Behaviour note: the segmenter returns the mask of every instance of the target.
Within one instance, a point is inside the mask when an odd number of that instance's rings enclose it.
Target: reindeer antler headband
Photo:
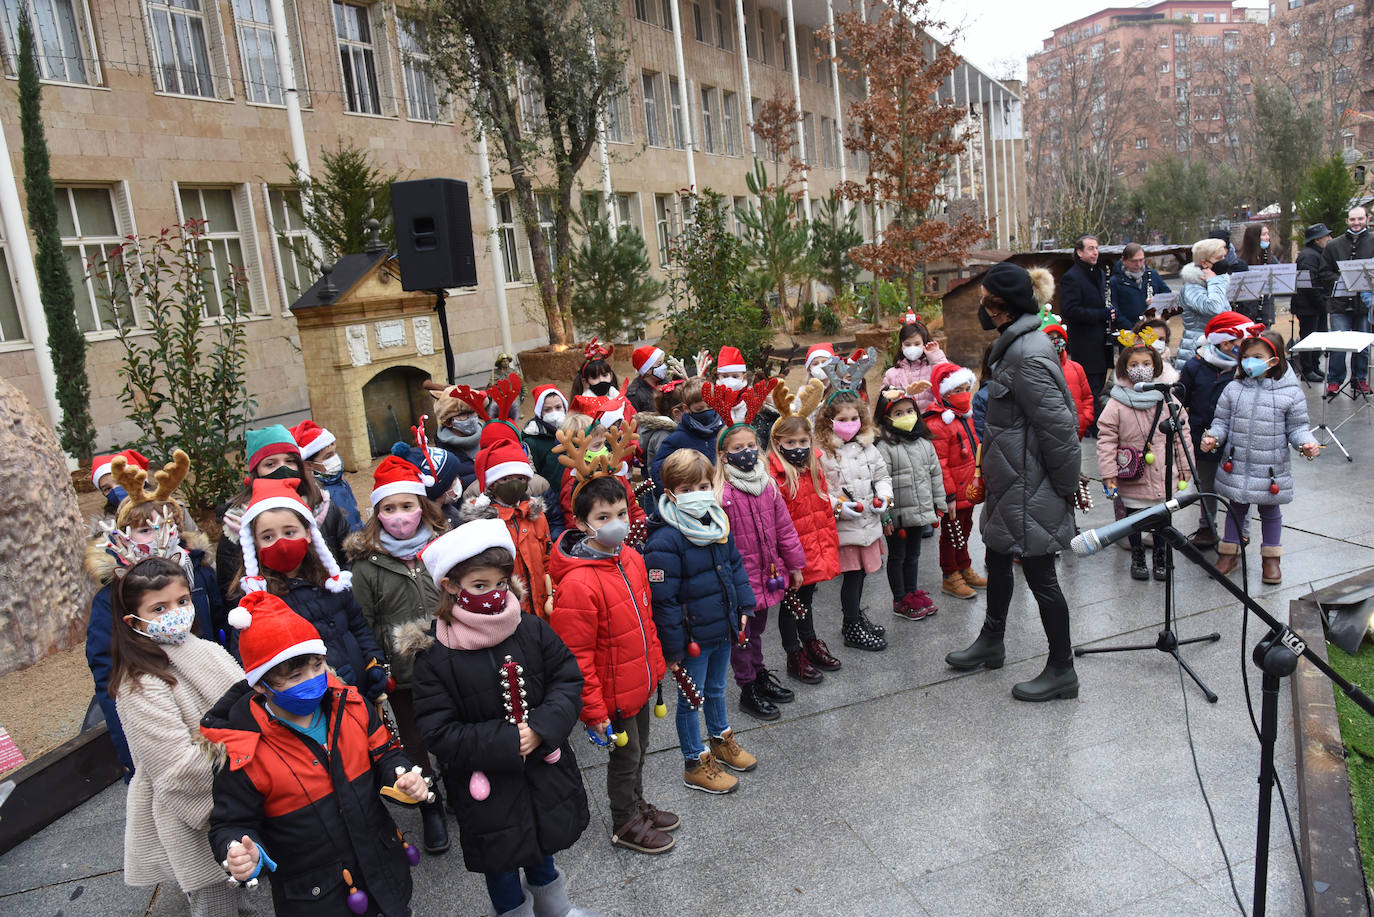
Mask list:
[[[1144,346],[1149,347],[1153,346],[1159,337],[1152,327],[1146,326],[1138,334],[1128,330],[1119,331],[1117,335],[1118,342],[1124,347]]]
[[[512,421],[511,412],[512,408],[519,399],[523,389],[523,383],[519,375],[512,372],[507,376],[491,385],[484,394],[489,399],[493,402],[497,409],[493,419],[508,421]]]
[[[855,350],[848,358],[833,360],[825,365],[825,371],[835,392],[846,390],[856,393],[867,372],[877,364],[877,352],[875,348],[870,347],[863,350]]]
[[[601,344],[595,336],[584,348],[584,366],[589,363],[600,360],[607,360],[612,357],[614,350],[614,344]]]
[[[881,414],[886,415],[899,403],[904,400],[910,400],[914,402],[916,396],[930,390],[932,386],[929,380],[915,380],[903,389],[896,386],[887,386],[879,393],[878,408]]]
[[[732,390],[726,386],[710,382],[703,383],[703,399],[723,420],[731,418],[735,407],[741,403],[745,404],[745,414],[742,423],[749,424],[754,420],[766,399],[779,383],[777,377],[761,380],[738,391]]]
[[[558,443],[552,450],[558,457],[558,461],[572,472],[578,480],[573,489],[573,497],[590,481],[595,478],[615,475],[623,464],[633,453],[639,438],[633,427],[635,422],[631,420],[603,429],[610,454],[602,454],[589,458],[586,453],[591,431],[582,432],[560,429],[555,433]],[[596,436],[603,432],[598,430]]]
[[[124,455],[116,455],[111,463],[111,473],[115,481],[128,492],[129,507],[151,502],[161,503],[170,501],[173,494],[188,474],[190,465],[188,455],[179,448],[173,451],[173,458],[154,474],[157,485],[156,490],[150,495],[144,488],[148,472],[129,463]]]
[[[820,406],[824,398],[824,385],[819,379],[809,378],[795,397],[785,382],[779,381],[772,393],[772,400],[780,415],[775,424],[784,419],[791,417],[809,418]]]

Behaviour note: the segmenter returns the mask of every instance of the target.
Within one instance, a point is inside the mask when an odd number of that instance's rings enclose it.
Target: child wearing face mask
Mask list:
[[[638,412],[652,412],[656,410],[656,396],[668,376],[665,353],[661,347],[647,344],[633,350],[632,363],[636,376],[627,386],[625,396]]]
[[[324,543],[321,532],[296,491],[297,481],[260,479],[252,483],[252,499],[244,513],[240,535],[243,563],[235,597],[264,590],[282,598],[288,607],[316,627],[328,650],[328,663],[340,680],[356,687],[372,702],[386,690],[386,659],[351,592],[351,573],[341,570]]]
[[[968,544],[972,534],[974,505],[968,498],[968,487],[974,480],[980,440],[973,425],[972,390],[977,381],[970,370],[952,363],[939,365],[932,374],[932,391],[936,393],[930,408],[923,415],[942,469],[946,513],[944,523],[940,528],[940,564],[942,572],[942,593],[970,601],[987,585],[987,579],[973,570]]]
[[[725,425],[722,419],[703,399],[704,380],[695,376],[683,385],[681,399],[685,407],[676,429],[662,440],[652,458],[649,474],[654,483],[656,498],[661,496],[664,490],[660,476],[660,469],[664,461],[673,453],[682,448],[693,449],[705,457],[708,464],[714,464],[716,459],[716,437]]]
[[[165,556],[151,556],[119,570],[114,579],[109,608],[112,658],[108,687],[124,727],[135,771],[127,792],[124,855],[124,881],[135,887],[175,882],[189,900],[191,915],[238,914],[238,890],[225,884],[224,871],[205,844],[212,801],[213,766],[196,740],[201,715],[245,675],[222,646],[195,636],[196,611],[191,585],[181,564]]]
[[[917,381],[928,381],[935,366],[948,360],[937,342],[933,340],[926,326],[912,315],[902,326],[899,332],[899,349],[893,364],[884,374],[882,382],[885,387],[899,388],[904,390]],[[915,395],[915,402],[918,412],[924,411],[931,403],[933,396],[928,390]]]
[[[342,514],[350,534],[360,532],[364,526],[352,488],[344,478],[344,461],[338,450],[335,436],[328,430],[319,426],[310,420],[304,420],[290,430],[300,450],[305,469],[313,475],[317,484]]]
[[[566,417],[562,428],[572,434],[586,436],[587,455],[589,459],[599,455],[610,455],[605,429],[600,421],[590,416],[574,412]],[[636,545],[641,545],[647,521],[647,513],[638,501],[634,499],[634,490],[628,478],[629,469],[622,466],[615,476],[625,490],[629,499],[630,527],[629,541]],[[563,520],[574,519],[573,492],[579,476],[570,472],[563,479],[560,504]],[[556,540],[557,535],[551,535],[551,540]]]
[[[435,393],[435,418],[437,425],[436,440],[439,446],[451,453],[458,461],[458,475],[461,485],[455,489],[460,492],[475,480],[474,462],[486,419],[477,413],[474,407],[456,396],[452,387],[441,392]]]
[[[782,494],[760,458],[761,450],[753,425],[741,422],[724,430],[719,438],[716,483],[755,598],[755,613],[747,626],[747,643],[732,647],[731,663],[740,693],[739,709],[759,720],[772,721],[781,716],[777,704],[790,703],[795,697],[763,663],[763,640],[770,609],[780,605],[787,589],[800,589],[807,560]]]
[[[883,530],[887,545],[887,576],[893,595],[893,614],[909,620],[919,620],[934,614],[938,609],[927,593],[918,588],[917,568],[921,551],[921,532],[924,527],[935,524],[946,506],[942,469],[928,430],[920,418],[914,397],[903,389],[885,388],[879,393],[877,408],[881,435],[876,445],[888,468],[892,480],[893,499],[883,517]]]
[[[515,547],[515,573],[526,586],[521,602],[523,612],[547,619],[549,591],[546,579],[546,560],[551,542],[549,521],[545,513],[543,494],[532,494],[533,468],[524,452],[513,438],[493,441],[478,453],[476,464],[478,493],[463,502],[461,509],[463,522],[481,518],[500,518],[508,529]]]
[[[416,725],[413,701],[411,659],[396,653],[397,632],[409,622],[427,623],[439,594],[418,556],[425,546],[449,528],[442,511],[428,496],[420,471],[411,462],[394,455],[386,457],[374,472],[374,485],[370,498],[373,511],[362,532],[350,537],[346,545],[352,562],[352,593],[380,648],[390,661],[394,687],[387,690],[395,720],[399,739],[408,757],[423,768],[425,775],[433,776],[428,751]],[[437,791],[434,801],[420,804],[425,851],[438,855],[448,850],[449,840],[442,800]]]
[[[648,475],[648,469],[662,444],[670,434],[676,430],[688,408],[683,401],[683,393],[687,385],[687,380],[675,379],[663,384],[656,394],[654,412],[639,412],[635,414],[636,428],[639,435],[639,447],[644,463],[643,474]],[[651,491],[642,496],[641,504],[647,512],[652,512],[655,506],[655,496]]]
[[[1095,418],[1095,405],[1092,390],[1082,365],[1069,357],[1067,347],[1067,332],[1059,320],[1046,309],[1042,317],[1042,330],[1050,339],[1058,356],[1065,380],[1075,405],[1078,422],[1078,434],[1080,441],[1092,426]],[[986,411],[987,390],[984,386],[975,396],[975,427],[981,440],[982,434],[982,418],[977,405],[980,399]],[[984,380],[989,378],[990,373],[986,369],[980,376]],[[985,362],[990,354],[991,345],[985,353]]]
[[[533,416],[521,431],[521,437],[528,451],[536,474],[544,480],[555,493],[561,493],[564,475],[566,470],[552,450],[557,444],[556,435],[568,413],[568,402],[557,388],[552,383],[535,387],[532,393],[533,401]]]
[[[1220,460],[1219,452],[1201,450],[1202,436],[1211,424],[1222,392],[1236,377],[1239,363],[1236,355],[1242,340],[1257,326],[1239,312],[1227,311],[1209,320],[1195,353],[1183,366],[1179,374],[1179,400],[1186,410],[1189,418],[1198,487],[1203,494],[1215,494],[1215,479]],[[1215,548],[1221,539],[1216,523],[1216,501],[1214,497],[1204,497],[1199,503],[1199,526],[1189,540],[1199,548]]]
[[[870,621],[861,605],[865,577],[882,567],[884,552],[881,521],[893,496],[888,468],[874,444],[877,432],[866,405],[856,392],[840,389],[831,395],[819,414],[816,424],[816,439],[821,449],[819,460],[825,474],[837,522],[840,564],[843,574],[841,597],[843,620],[841,632],[846,646],[871,651],[886,650],[885,627]]]
[[[1189,436],[1187,419],[1183,418],[1183,428],[1175,439],[1174,481],[1166,481],[1164,456],[1165,436],[1156,429],[1158,422],[1168,418],[1167,411],[1156,414],[1165,394],[1159,391],[1136,392],[1134,383],[1155,381],[1163,365],[1160,353],[1128,332],[1122,332],[1123,345],[1115,366],[1116,382],[1098,420],[1097,456],[1104,489],[1112,495],[1116,518],[1120,519],[1132,512],[1155,505],[1175,494],[1178,483],[1188,480],[1189,470],[1184,441]],[[1132,533],[1129,537],[1132,579],[1162,581],[1166,575],[1166,546],[1163,538],[1155,538],[1152,550],[1152,572],[1146,568],[1144,547],[1140,533]],[[1121,464],[1132,456],[1132,451],[1145,457],[1143,461]]]
[[[653,617],[650,585],[643,557],[624,542],[629,530],[629,504],[624,490],[613,477],[601,476],[580,482],[574,497],[574,524],[554,546],[549,565],[556,588],[550,624],[577,659],[583,677],[581,721],[597,737],[625,734],[625,745],[610,744],[606,781],[612,819],[611,845],[647,854],[664,853],[675,845],[670,833],[681,824],[677,816],[647,803],[643,790],[643,766],[649,743],[651,699],[666,671]]]
[[[122,502],[131,495],[116,481],[112,472],[112,463],[116,456],[123,456],[129,467],[135,467],[147,472],[149,468],[149,460],[136,450],[131,448],[112,454],[94,456],[91,481],[106,499],[99,518],[112,523],[117,516]],[[199,533],[200,529],[187,508],[178,503],[176,520],[180,533]],[[153,486],[151,479],[147,483],[148,489]],[[93,529],[99,526],[98,520]]]
[[[584,684],[576,659],[543,618],[521,613],[519,580],[513,576],[515,547],[504,524],[494,519],[478,519],[442,536],[427,548],[422,559],[441,592],[435,619],[424,631],[413,624],[400,650],[414,653],[414,699],[421,733],[452,783],[470,790],[451,793],[466,869],[483,874],[495,915],[568,914],[573,911],[564,876],[554,864],[553,855],[572,846],[590,821],[586,795],[569,736],[578,723]],[[511,691],[503,673],[504,660],[519,665],[524,691]],[[519,706],[507,707],[507,696]]]
[[[650,520],[644,556],[653,598],[653,616],[667,665],[684,670],[703,696],[709,747],[702,741],[698,714],[686,695],[680,692],[676,716],[678,738],[685,765],[684,785],[711,794],[727,794],[738,788],[738,779],[721,770],[720,764],[742,773],[753,769],[758,762],[736,742],[726,711],[725,690],[732,649],[756,608],[755,596],[731,530],[730,521],[714,490],[714,467],[699,451],[683,448],[666,457],[662,465],[664,494],[659,500],[658,515]]]
[[[804,370],[808,379],[817,379],[824,385],[828,383],[828,376],[826,372],[826,365],[836,360],[836,355],[832,344],[828,342],[822,342],[809,346],[804,362]]]
[[[1131,330],[1135,334],[1140,335],[1145,328],[1150,328],[1156,338],[1151,345],[1160,355],[1163,364],[1156,381],[1171,385],[1179,381],[1179,371],[1174,365],[1174,358],[1170,351],[1171,329],[1168,322],[1160,317],[1141,319]]]
[[[1217,494],[1229,501],[1217,569],[1228,575],[1237,565],[1244,529],[1251,504],[1257,505],[1261,523],[1262,581],[1266,584],[1281,584],[1281,506],[1293,500],[1290,445],[1310,460],[1319,455],[1321,448],[1309,429],[1306,398],[1288,363],[1282,337],[1271,330],[1246,339],[1239,345],[1239,371],[1222,392],[1214,416],[1202,438],[1200,448],[1206,452],[1220,452],[1222,462],[1214,480]]]
[[[602,345],[594,338],[584,349],[584,359],[574,380],[571,392],[573,397],[586,393],[596,397],[615,398],[620,395],[619,380],[610,362],[613,352],[613,345]]]

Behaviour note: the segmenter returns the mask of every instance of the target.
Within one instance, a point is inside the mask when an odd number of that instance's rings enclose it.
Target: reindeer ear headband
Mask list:
[[[577,480],[572,492],[574,497],[586,483],[597,477],[614,476],[633,453],[639,438],[633,428],[634,424],[632,419],[622,424],[603,429],[610,454],[601,454],[588,458],[587,453],[587,444],[592,435],[601,435],[602,430],[582,432],[560,429],[555,433],[558,443],[551,451],[558,456],[558,461],[572,472]]]
[[[166,463],[163,468],[155,473],[156,490],[150,495],[144,488],[148,473],[137,466],[129,464],[124,454],[116,455],[111,463],[111,473],[115,481],[126,490],[128,495],[126,509],[148,502],[165,503],[171,501],[173,494],[189,473],[189,456],[180,449],[176,449],[170,462]]]
[[[490,400],[497,410],[491,419],[513,422],[512,411],[514,405],[518,402],[523,390],[523,383],[519,375],[512,372],[507,376],[491,385],[484,393],[486,399]]]
[[[928,380],[915,380],[904,389],[893,386],[884,388],[879,394],[878,405],[879,414],[886,416],[897,404],[903,401],[911,401],[914,405],[916,396],[930,390],[932,386]]]
[[[1128,330],[1119,331],[1116,336],[1119,343],[1124,347],[1129,348],[1138,346],[1151,347],[1160,339],[1153,328],[1146,326],[1138,334]]]
[[[857,392],[866,373],[877,364],[877,353],[876,348],[870,347],[863,350],[856,350],[846,358],[833,360],[826,364],[825,370],[833,390],[831,398],[841,390]]]
[[[774,391],[779,382],[778,378],[768,378],[736,391],[732,390],[726,386],[710,382],[703,383],[703,400],[724,420],[733,417],[734,408],[742,403],[745,407],[744,417],[736,422],[751,424],[761,408],[768,395]]]
[[[482,417],[486,417],[485,406],[487,391],[480,389],[474,389],[467,385],[452,385],[440,394],[460,401],[469,406]]]
[[[785,382],[779,381],[772,393],[773,402],[780,415],[775,425],[782,420],[791,417],[809,418],[820,406],[824,398],[824,386],[819,379],[810,378],[794,396]]]
[[[610,360],[615,349],[613,344],[601,344],[595,336],[584,348],[584,361],[578,373],[582,373],[591,362]]]

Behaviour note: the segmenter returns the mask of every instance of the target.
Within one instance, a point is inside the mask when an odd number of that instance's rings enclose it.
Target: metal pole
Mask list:
[[[799,80],[799,62],[796,41],[796,25],[794,14],[793,0],[786,0],[788,43],[791,56],[791,74],[794,97],[798,118],[795,128],[801,162],[807,162],[807,152],[804,133],[804,119]],[[805,172],[802,172],[802,196],[803,210],[808,226],[811,219],[811,207],[809,195],[809,184]]]
[[[503,352],[514,354],[506,293],[506,279],[501,246],[499,220],[491,180],[490,160],[484,131],[479,128],[478,149],[481,187],[488,230],[488,248],[491,258],[499,325]]]
[[[835,118],[836,147],[838,152],[840,179],[841,183],[847,182],[847,173],[846,152],[844,146],[844,124],[841,98],[840,75],[838,71],[833,6],[833,0],[826,0],[827,22],[830,36],[829,45],[830,62]],[[844,205],[846,214],[849,210],[849,204],[847,200]]]
[[[756,140],[753,129],[753,114],[746,28],[744,19],[743,0],[735,0],[735,7],[737,31],[737,48],[740,64],[742,87],[742,121],[748,142],[748,149],[752,158],[757,158]]]
[[[681,97],[681,106],[683,138],[685,145],[688,188],[693,193],[697,190],[691,122],[691,102],[685,69],[679,0],[670,0],[676,69]],[[670,91],[670,119],[671,117],[671,86]]]
[[[292,154],[298,177],[308,183],[311,175],[295,72],[293,55],[286,23],[285,0],[270,0],[270,9]],[[315,258],[322,261],[324,257],[320,242],[312,232],[307,231],[307,242]]]

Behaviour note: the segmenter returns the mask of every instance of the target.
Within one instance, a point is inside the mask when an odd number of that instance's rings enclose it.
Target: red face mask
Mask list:
[[[289,574],[300,566],[309,548],[310,542],[308,538],[280,538],[268,545],[258,549],[258,556],[261,564],[271,570],[284,574]]]
[[[965,392],[951,394],[944,397],[945,401],[956,414],[963,415],[967,414],[971,409],[971,401],[973,396],[971,392]]]

